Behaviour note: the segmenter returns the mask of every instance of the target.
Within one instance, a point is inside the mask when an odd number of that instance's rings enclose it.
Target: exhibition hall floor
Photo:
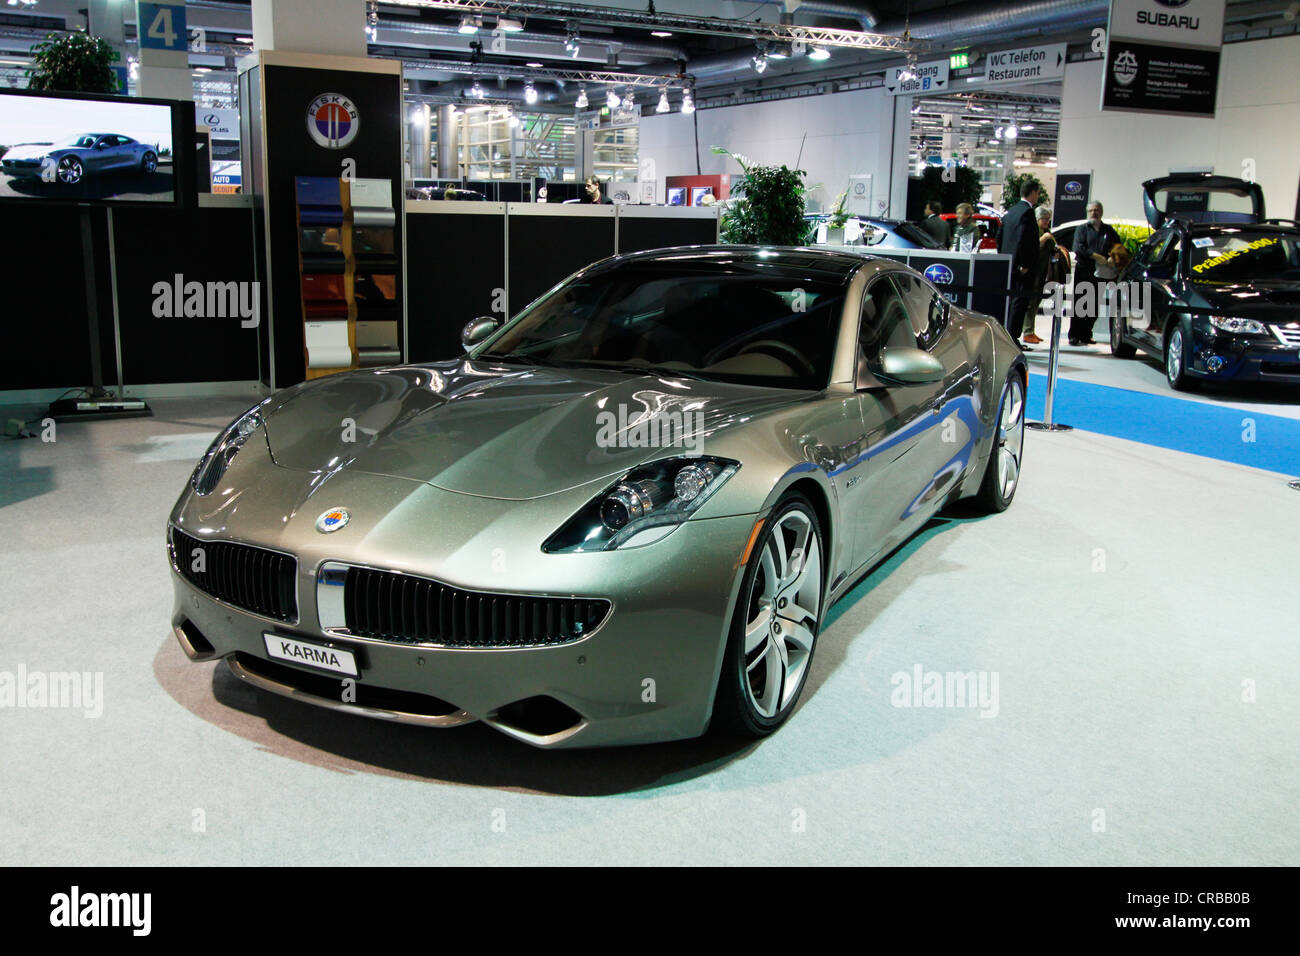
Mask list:
[[[51,709],[0,709],[0,864],[587,864],[1294,864],[1300,860],[1300,711],[1295,586],[1300,497],[1276,470],[1245,466],[1225,435],[1204,437],[1197,453],[1090,431],[1028,435],[1022,487],[1004,516],[937,520],[830,610],[802,707],[776,736],[744,747],[711,739],[611,751],[539,752],[480,725],[439,732],[352,718],[258,692],[234,679],[222,665],[188,663],[169,631],[172,594],[163,543],[164,518],[213,432],[247,402],[155,400],[155,418],[61,425],[55,442],[0,441],[0,672],[103,672],[103,716]],[[1128,385],[1116,408],[1154,396],[1173,403],[1153,417],[1159,427],[1179,412],[1261,416],[1261,444],[1295,437],[1273,425],[1296,411],[1267,401],[1194,398]],[[899,687],[931,672],[976,672],[990,693],[982,707],[928,706]],[[1061,360],[1071,382],[1146,375],[1151,366],[1078,351]],[[1088,417],[1062,397],[1059,419]],[[1274,465],[1284,453],[1274,448],[1258,459]]]

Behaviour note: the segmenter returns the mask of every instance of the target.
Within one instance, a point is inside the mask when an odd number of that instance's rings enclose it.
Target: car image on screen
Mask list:
[[[9,149],[0,160],[0,169],[12,177],[35,178],[68,186],[80,184],[87,175],[116,170],[129,170],[152,174],[158,168],[159,152],[155,145],[142,143],[128,136],[112,133],[79,133],[56,143],[18,145]]]

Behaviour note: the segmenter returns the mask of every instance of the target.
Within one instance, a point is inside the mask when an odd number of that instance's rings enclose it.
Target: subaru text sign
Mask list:
[[[1101,109],[1176,115],[1213,117],[1216,107],[1225,0],[1111,0],[1110,22],[1102,84]]]

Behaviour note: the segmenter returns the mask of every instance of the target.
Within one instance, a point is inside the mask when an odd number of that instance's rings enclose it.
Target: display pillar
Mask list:
[[[251,9],[255,50],[273,50],[363,57],[367,55],[366,17],[366,0],[252,0]]]
[[[266,384],[275,389],[290,386],[308,378],[307,310],[303,277],[313,273],[300,254],[304,242],[321,238],[303,234],[296,183],[306,176],[352,184],[358,180],[381,181],[380,187],[367,183],[369,206],[390,208],[394,222],[389,234],[370,236],[384,244],[383,254],[396,263],[391,289],[384,279],[384,310],[399,317],[396,351],[405,356],[404,254],[403,179],[403,125],[401,64],[395,61],[261,50],[239,62],[244,172],[264,231],[263,254],[268,333],[264,353],[269,374]],[[330,367],[313,362],[313,376]],[[350,210],[342,234],[351,236]],[[387,205],[375,198],[380,190],[387,193]],[[357,316],[350,313],[347,321],[354,324]]]

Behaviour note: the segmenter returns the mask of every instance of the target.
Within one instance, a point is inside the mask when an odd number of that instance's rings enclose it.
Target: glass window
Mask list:
[[[1190,279],[1195,282],[1218,283],[1248,282],[1261,279],[1293,280],[1300,277],[1300,243],[1293,234],[1243,229],[1225,229],[1209,235],[1193,237],[1189,253]]]
[[[871,367],[878,364],[881,350],[892,347],[917,348],[917,341],[904,299],[888,275],[879,275],[871,282],[864,294],[859,332],[858,365],[858,381],[862,382]]]
[[[929,350],[942,333],[945,313],[944,300],[930,283],[925,280],[905,272],[894,272],[892,277],[899,287],[916,341],[914,346]]]

